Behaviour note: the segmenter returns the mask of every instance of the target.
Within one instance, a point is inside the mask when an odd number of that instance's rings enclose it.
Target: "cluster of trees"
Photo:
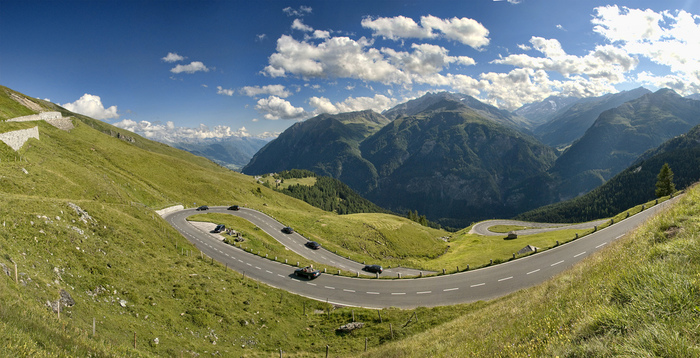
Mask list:
[[[674,175],[668,163],[660,164],[655,160],[650,162],[643,162],[640,166],[627,169],[604,184],[585,195],[563,202],[546,206],[518,215],[516,219],[528,221],[543,222],[583,222],[613,216],[625,210],[658,197],[665,196],[675,193]],[[700,174],[700,168],[693,168],[682,162],[676,162],[684,173],[688,171],[693,172],[686,177],[697,179]],[[684,180],[683,188],[691,183]]]
[[[439,229],[443,228],[440,224],[433,222],[429,221],[426,217],[425,215],[419,215],[417,210],[413,211],[409,210],[407,216],[407,218],[420,224],[424,226]],[[451,231],[457,231],[457,229],[449,228],[445,228],[446,230]]]
[[[340,181],[336,179],[324,176],[318,176],[314,173],[307,170],[292,169],[294,170],[284,171],[276,174],[275,177],[281,180],[295,178],[316,177],[316,183],[312,186],[296,184],[283,189],[277,190],[290,196],[304,201],[314,206],[326,211],[335,212],[339,214],[366,213],[392,213],[382,208],[362,197]]]

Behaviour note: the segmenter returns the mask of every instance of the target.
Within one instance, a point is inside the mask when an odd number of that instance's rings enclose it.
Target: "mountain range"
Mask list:
[[[674,137],[685,133],[700,122],[700,102],[680,96],[671,90],[663,89],[653,93],[643,88],[595,98],[577,98],[551,97],[540,103],[532,104],[510,113],[481,102],[467,95],[448,93],[430,93],[392,108],[381,114],[370,111],[336,114],[324,114],[294,125],[259,151],[242,171],[247,174],[262,174],[297,168],[340,179],[362,195],[379,205],[395,212],[417,211],[432,220],[447,226],[465,226],[474,221],[495,217],[508,217],[545,205],[577,197],[601,185],[631,164],[643,153]]]

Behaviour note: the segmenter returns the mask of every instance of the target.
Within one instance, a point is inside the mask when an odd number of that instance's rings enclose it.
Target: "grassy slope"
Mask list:
[[[389,338],[389,324],[399,327],[414,311],[386,310],[380,323],[374,311],[353,309],[357,319],[366,322],[368,328],[348,337],[334,333],[335,328],[351,320],[352,309],[335,308],[260,285],[199,256],[195,248],[151,211],[177,203],[189,206],[197,204],[221,205],[237,203],[260,209],[296,227],[321,220],[332,224],[342,219],[254,183],[252,178],[229,171],[205,160],[79,115],[71,132],[61,131],[43,122],[21,123],[0,123],[1,132],[39,125],[40,140],[30,139],[18,153],[0,143],[0,155],[11,160],[0,160],[0,262],[10,269],[10,276],[0,275],[0,356],[187,356],[218,352],[224,355],[269,355],[281,348],[286,352],[304,356],[322,352],[328,343],[337,352],[359,351],[367,336],[371,347]],[[406,226],[398,232],[407,237],[426,235],[419,247],[430,248],[430,232],[406,219],[387,216],[387,225],[379,218],[349,220],[342,234],[365,235],[364,221],[375,222],[377,235],[389,236],[395,227]],[[471,307],[419,309],[425,320],[394,333],[406,337],[453,318]],[[60,322],[45,303],[58,298],[61,288],[70,293],[77,305],[63,310]],[[94,221],[82,222],[68,202],[77,204],[92,215]],[[101,133],[113,131],[133,137],[137,142],[131,143]],[[310,224],[307,235],[322,235],[328,231],[320,222],[315,230]],[[97,337],[91,337],[92,318],[97,320]],[[19,284],[13,281],[14,262],[18,264]]]
[[[251,282],[196,254],[196,249],[151,211],[177,203],[218,205],[241,204],[267,212],[310,237],[359,260],[390,255],[388,262],[436,262],[430,259],[449,245],[437,238],[448,233],[423,227],[405,219],[387,215],[359,214],[340,217],[322,211],[254,183],[252,178],[231,172],[208,161],[123,131],[102,122],[79,116],[70,134],[40,122],[40,140],[32,139],[17,153],[0,143],[0,156],[17,159],[0,161],[0,221],[0,262],[13,271],[13,262],[18,264],[20,283],[15,285],[13,278],[0,273],[0,356],[189,356],[218,352],[224,355],[274,355],[280,347],[289,354],[301,356],[321,354],[328,343],[336,353],[360,352],[367,337],[370,347],[391,341],[389,324],[393,324],[395,339],[406,338],[467,313],[501,302],[408,311],[384,310],[380,324],[375,312],[355,308],[356,318],[369,324],[367,328],[347,336],[335,334],[334,329],[351,320],[351,309],[332,309],[331,315],[318,314],[331,307]],[[63,311],[60,322],[46,306],[46,301],[57,299],[60,288],[70,292],[77,304]],[[449,243],[454,250],[453,258],[471,252],[465,232]],[[96,221],[82,222],[67,202],[73,202],[89,212]],[[0,132],[30,127],[38,123],[0,123]],[[132,144],[100,133],[113,131],[136,138]],[[91,337],[92,318],[97,318],[97,337]],[[414,312],[420,319],[403,327]],[[135,332],[137,348],[132,349]]]
[[[634,232],[545,284],[484,304],[482,308],[415,337],[371,350],[366,356],[399,357],[421,357],[432,356],[455,357],[526,357],[530,356],[589,357],[625,356],[630,357],[700,357],[700,332],[697,327],[700,314],[700,187],[695,187],[676,205]]]

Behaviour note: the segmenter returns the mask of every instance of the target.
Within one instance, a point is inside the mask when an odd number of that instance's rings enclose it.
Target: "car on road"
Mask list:
[[[211,232],[215,233],[219,233],[223,232],[226,228],[224,224],[220,224],[215,227],[215,229]]]
[[[304,245],[311,249],[317,250],[321,248],[321,244],[317,242],[313,241],[309,241]]]
[[[210,208],[206,205],[203,205],[199,207],[195,210],[200,211],[204,211],[209,209]]]
[[[373,273],[377,273],[381,274],[383,271],[383,267],[380,265],[367,265],[362,269],[365,271]]]
[[[319,270],[315,270],[310,266],[306,266],[308,267],[300,268],[296,269],[294,272],[295,275],[301,277],[309,279],[313,279],[317,277],[321,274]]]
[[[284,227],[281,231],[284,233],[288,234],[292,234],[294,232],[293,228],[289,227]]]
[[[233,205],[229,207],[228,206],[228,210],[232,210],[236,211],[240,209],[238,205]]]

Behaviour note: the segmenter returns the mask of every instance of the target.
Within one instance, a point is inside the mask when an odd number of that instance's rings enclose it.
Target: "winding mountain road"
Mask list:
[[[313,280],[300,279],[293,275],[295,267],[263,258],[223,242],[209,233],[187,222],[186,218],[198,212],[191,208],[166,214],[163,218],[205,254],[250,278],[281,289],[310,298],[339,305],[379,308],[393,307],[404,308],[447,305],[492,299],[541,283],[572,266],[638,226],[676,199],[671,199],[608,227],[568,243],[527,257],[480,269],[448,275],[418,278],[394,279],[377,279],[355,278],[324,274]],[[250,221],[297,253],[314,261],[330,260],[330,252],[315,252],[302,246],[306,239],[281,233],[282,224],[262,213],[249,209],[228,212],[225,207],[211,207],[210,211],[237,215]],[[351,271],[364,265],[344,259],[349,262],[337,262],[334,267],[349,267]]]

